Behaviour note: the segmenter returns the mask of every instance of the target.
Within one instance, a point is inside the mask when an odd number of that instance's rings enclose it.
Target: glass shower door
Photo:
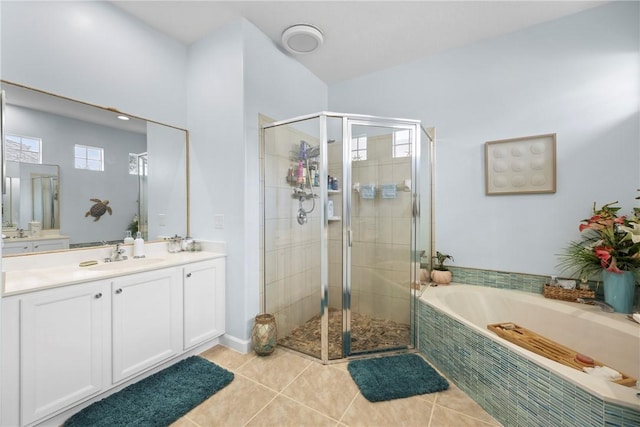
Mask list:
[[[412,284],[415,280],[414,256],[415,238],[414,192],[419,142],[418,125],[413,123],[401,124],[349,119],[344,140],[348,142],[344,155],[346,163],[344,171],[346,179],[343,203],[348,207],[344,214],[347,251],[349,255],[345,257],[344,305],[344,356],[349,355],[405,348],[412,345],[411,317],[413,312]]]

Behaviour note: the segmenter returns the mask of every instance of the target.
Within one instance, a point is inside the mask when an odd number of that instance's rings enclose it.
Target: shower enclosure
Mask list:
[[[431,184],[432,138],[423,130],[419,121],[325,112],[262,125],[261,189],[263,214],[262,223],[262,310],[276,316],[279,344],[327,362],[362,354],[413,348],[415,341],[416,292],[419,288],[421,260],[428,263],[431,255]]]

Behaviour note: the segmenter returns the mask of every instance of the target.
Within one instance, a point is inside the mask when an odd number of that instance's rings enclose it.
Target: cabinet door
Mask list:
[[[69,239],[53,239],[49,240],[35,241],[33,243],[33,252],[38,252],[58,250],[67,249],[69,248]]]
[[[2,255],[16,254],[20,254],[32,252],[32,242],[18,242],[4,243],[2,247]]]
[[[28,424],[101,391],[108,382],[103,373],[103,357],[109,352],[105,347],[109,330],[108,282],[94,282],[76,286],[40,292],[28,295],[20,299],[21,369],[21,400],[22,424]]]
[[[115,383],[147,369],[181,352],[182,348],[182,285],[181,268],[171,268],[137,274],[112,280],[113,383]]]
[[[184,348],[186,349],[223,334],[225,326],[225,313],[224,309],[225,299],[225,262],[224,258],[196,263],[184,267]]]

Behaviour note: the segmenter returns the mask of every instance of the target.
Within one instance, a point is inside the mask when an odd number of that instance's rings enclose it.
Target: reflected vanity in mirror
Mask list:
[[[128,115],[109,108],[96,106],[1,80],[4,96],[3,123],[4,145],[4,184],[2,199],[3,255],[36,251],[27,249],[15,251],[9,249],[18,242],[32,241],[38,237],[53,240],[60,236],[67,245],[50,246],[43,250],[87,247],[122,241],[128,231],[141,231],[146,241],[176,235],[189,235],[188,206],[188,134],[186,130]]]

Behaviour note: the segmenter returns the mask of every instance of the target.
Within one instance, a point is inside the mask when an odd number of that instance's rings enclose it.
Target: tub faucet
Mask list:
[[[113,250],[111,257],[105,258],[105,262],[113,262],[126,260],[129,258],[123,254],[127,252],[124,248],[120,248],[120,243],[117,243]]]
[[[604,311],[610,313],[614,312],[615,310],[612,306],[605,302],[596,300],[595,298],[577,298],[577,302],[584,304],[591,304],[599,306],[603,312]]]

